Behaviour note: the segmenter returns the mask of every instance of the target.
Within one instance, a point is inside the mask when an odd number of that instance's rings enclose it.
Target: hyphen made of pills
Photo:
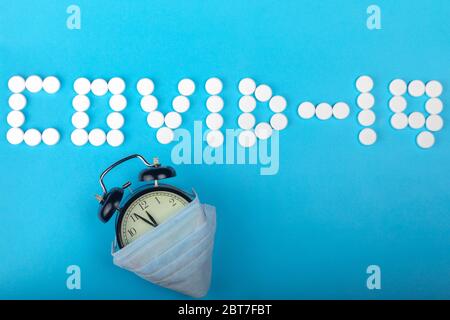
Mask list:
[[[121,130],[125,123],[125,118],[121,113],[127,106],[127,100],[123,93],[127,87],[123,78],[115,77],[108,80],[99,78],[90,80],[82,77],[74,80],[73,87],[76,94],[71,102],[74,110],[71,121],[74,129],[71,134],[71,142],[78,147],[88,144],[98,147],[106,143],[116,148],[124,143],[125,137]],[[443,110],[443,103],[440,97],[444,89],[439,81],[433,80],[426,83],[420,80],[413,80],[408,83],[401,79],[395,79],[389,83],[389,90],[392,96],[387,105],[393,114],[390,118],[390,123],[393,129],[398,130],[409,128],[420,131],[416,137],[416,144],[423,149],[431,148],[435,143],[435,134],[443,128],[444,122],[440,114]],[[237,124],[241,131],[238,137],[239,144],[246,148],[252,147],[258,140],[265,140],[270,138],[274,130],[281,131],[287,127],[289,118],[283,113],[287,107],[286,97],[274,94],[272,88],[266,84],[258,84],[252,78],[245,78],[239,81],[237,88],[241,95],[237,105],[241,112],[237,118]],[[22,126],[27,122],[23,110],[28,102],[25,92],[29,95],[44,91],[48,94],[56,94],[61,86],[59,79],[51,75],[43,79],[39,76],[31,75],[26,78],[16,75],[9,78],[8,87],[11,93],[8,102],[11,109],[7,116],[7,122],[10,128],[6,136],[8,142],[14,145],[24,143],[29,146],[36,146],[42,143],[50,146],[55,145],[60,141],[60,132],[54,128],[48,128],[42,131],[32,128],[23,131]],[[172,110],[164,114],[158,108],[158,100],[154,94],[155,84],[150,78],[142,78],[137,82],[136,89],[141,97],[140,106],[147,115],[148,126],[157,130],[156,135],[157,141],[162,144],[169,144],[175,139],[174,131],[183,124],[183,114],[191,108],[190,97],[196,92],[196,84],[192,79],[186,78],[178,82],[178,95],[172,99]],[[359,93],[355,103],[359,109],[356,115],[357,122],[361,127],[358,137],[361,144],[367,146],[373,145],[377,140],[377,133],[373,127],[376,121],[376,101],[372,91],[375,85],[373,79],[369,76],[365,75],[358,78],[355,85]],[[225,121],[221,113],[225,105],[221,94],[224,86],[220,78],[212,77],[205,82],[204,88],[208,95],[205,105],[208,112],[205,121],[209,130],[206,135],[206,143],[213,148],[217,148],[224,144],[223,126]],[[349,117],[351,110],[349,103],[339,102],[332,104],[325,102],[316,104],[307,101],[299,104],[297,111],[299,118],[306,120],[315,118],[322,121],[330,119],[343,120]],[[104,96],[109,94],[109,106],[111,110],[105,121],[109,129],[106,133],[102,128],[88,128],[90,120],[87,112],[91,106],[91,100],[96,96]],[[427,97],[423,112],[417,111],[406,113],[408,103],[405,98],[407,94],[412,98]],[[257,122],[253,112],[259,104],[268,105],[268,109],[273,113],[268,121]]]

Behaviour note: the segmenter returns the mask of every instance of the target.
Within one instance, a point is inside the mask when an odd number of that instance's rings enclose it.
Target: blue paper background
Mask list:
[[[107,298],[170,299],[184,296],[152,285],[112,265],[109,246],[114,233],[113,222],[103,226],[96,217],[97,205],[93,195],[100,192],[97,179],[102,169],[118,158],[137,151],[148,157],[159,155],[163,162],[170,162],[170,147],[157,144],[154,130],[147,127],[134,85],[140,77],[149,76],[154,79],[162,110],[167,111],[176,92],[176,84],[182,77],[193,77],[200,89],[208,77],[219,76],[224,80],[225,126],[234,129],[239,112],[237,82],[246,75],[270,84],[276,93],[287,96],[290,125],[280,136],[280,172],[274,176],[260,176],[258,166],[192,165],[177,166],[178,176],[172,183],[185,188],[195,187],[204,201],[218,206],[218,224],[212,285],[207,298],[450,298],[450,170],[450,136],[447,128],[437,134],[437,146],[426,152],[415,145],[416,132],[410,129],[399,132],[389,127],[388,84],[394,78],[440,80],[447,89],[450,85],[450,1],[376,0],[382,11],[382,30],[371,31],[366,28],[366,9],[373,1],[230,0],[148,1],[77,0],[82,16],[82,30],[66,29],[66,8],[73,2],[48,0],[36,1],[2,0],[0,15],[0,119],[1,202],[0,207],[2,238],[0,245],[0,298]],[[107,146],[75,148],[70,141],[73,90],[72,83],[78,76],[110,78],[117,75],[126,79],[129,107],[124,111],[126,144],[116,149]],[[55,147],[10,146],[6,141],[8,104],[7,80],[14,74],[57,75],[64,85],[58,94],[51,96],[41,93],[29,97],[26,126],[41,128],[55,126],[62,132],[62,142]],[[378,143],[369,149],[358,143],[354,80],[361,74],[370,74],[375,80]],[[341,100],[352,102],[352,116],[345,121],[300,120],[296,114],[296,106],[304,100],[335,102]],[[184,128],[192,128],[192,121],[206,118],[205,93],[202,88],[192,97],[193,106],[184,119]],[[372,264],[380,265],[382,272],[382,290],[372,292],[366,288],[366,267]],[[82,274],[82,290],[66,289],[66,267],[72,264],[80,265]],[[110,186],[136,177],[140,164],[134,163],[116,172]],[[106,97],[95,100],[98,112],[90,112],[94,124],[101,124],[105,130]],[[409,110],[423,110],[423,101],[411,101]],[[441,98],[448,104],[448,89]],[[270,114],[267,110],[260,119],[267,119]],[[443,118],[448,122],[448,112],[444,109]]]

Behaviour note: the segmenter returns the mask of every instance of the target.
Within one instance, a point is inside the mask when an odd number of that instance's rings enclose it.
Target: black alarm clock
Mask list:
[[[116,217],[116,234],[118,246],[122,248],[131,243],[145,233],[153,230],[169,218],[174,215],[190,203],[194,199],[191,195],[173,186],[166,184],[159,184],[160,180],[167,179],[176,176],[175,170],[171,167],[161,165],[156,157],[151,164],[145,158],[137,154],[133,154],[114,163],[103,172],[100,177],[100,182],[103,192],[103,196],[95,196],[100,203],[99,212],[99,217],[101,221],[105,223],[109,221],[116,212],[118,213]],[[134,190],[131,190],[131,182],[127,182],[121,187],[117,187],[107,190],[103,180],[106,175],[114,168],[123,163],[134,158],[140,159],[146,168],[140,172],[138,178],[145,184]],[[124,200],[124,194],[127,189],[130,191],[130,195]]]

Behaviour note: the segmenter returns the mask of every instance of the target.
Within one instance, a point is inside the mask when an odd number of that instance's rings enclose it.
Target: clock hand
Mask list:
[[[157,226],[158,226],[158,224],[151,214],[147,211],[145,211],[149,219]]]
[[[148,224],[154,227],[158,226],[157,225],[156,223],[153,223],[139,215],[135,213],[134,215],[138,217],[138,218],[142,220]]]

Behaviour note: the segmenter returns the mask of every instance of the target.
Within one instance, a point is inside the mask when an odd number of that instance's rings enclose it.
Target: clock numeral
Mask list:
[[[131,215],[131,219],[134,221],[132,222],[136,222],[140,219],[139,216],[134,213],[132,214]]]
[[[156,197],[155,196],[155,200],[159,203],[157,204],[161,204],[160,200]]]
[[[174,199],[169,199],[169,203],[172,204],[172,208],[173,207],[177,205]]]
[[[139,205],[142,211],[143,210],[144,210],[148,208],[149,207],[146,201],[147,200],[144,200],[140,202]]]
[[[131,237],[134,237],[135,236],[137,232],[135,228],[131,228],[127,231]]]

